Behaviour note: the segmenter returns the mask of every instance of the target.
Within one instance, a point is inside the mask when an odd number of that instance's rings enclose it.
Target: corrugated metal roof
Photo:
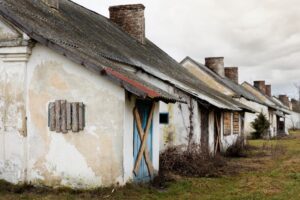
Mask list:
[[[196,61],[190,57],[186,57],[181,63],[182,63],[186,61],[190,61],[196,65],[199,69],[205,72],[217,81],[234,92],[236,95],[232,97],[239,97],[237,98],[243,97],[248,100],[256,102],[261,104],[264,102],[262,102],[252,94],[243,88],[241,85],[237,84],[231,80],[226,77],[222,77],[217,74],[206,66]]]
[[[263,102],[263,104],[271,108],[280,111],[278,112],[282,112],[286,114],[289,114],[286,109],[272,98],[266,95],[261,92],[256,88],[247,82],[245,82],[241,85],[243,86],[247,86],[246,85],[250,87],[251,89],[252,87],[252,90],[256,91],[257,94],[254,93],[254,92],[247,90],[250,92],[254,95],[256,96],[258,94],[263,98],[264,98],[267,100]],[[244,87],[245,89],[247,88],[245,87]]]
[[[138,96],[145,98],[147,97],[151,99],[157,100],[161,100],[165,102],[180,102],[187,103],[182,100],[160,89],[148,84],[141,84],[146,81],[142,80],[134,80],[137,79],[132,77],[130,78],[119,72],[115,71],[110,68],[106,68],[102,70],[102,74],[105,74],[118,79],[118,80],[122,81],[121,83],[124,88]],[[125,85],[127,84],[134,88],[135,91],[133,91]]]
[[[129,65],[157,77],[162,80],[169,83],[202,100],[206,101],[219,108],[237,110],[241,109],[237,105],[235,101],[208,87],[196,78],[195,78],[176,61],[147,39],[144,45],[139,43],[124,32],[115,24],[105,17],[89,10],[69,0],[60,0],[60,5],[58,10],[53,10],[40,1],[32,0],[0,0],[0,13],[8,20],[34,39],[39,42],[65,55],[71,59],[88,67],[102,70],[104,66],[127,77],[135,75],[114,65],[111,61],[117,62]],[[143,82],[140,78],[137,82],[150,85],[150,83]]]

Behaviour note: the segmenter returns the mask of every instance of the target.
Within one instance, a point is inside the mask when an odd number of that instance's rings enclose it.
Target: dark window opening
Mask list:
[[[169,124],[169,113],[160,113],[160,124]]]

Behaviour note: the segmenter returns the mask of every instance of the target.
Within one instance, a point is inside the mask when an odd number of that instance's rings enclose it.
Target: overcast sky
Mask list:
[[[73,0],[76,2],[105,16],[109,16],[108,9],[109,5],[115,5],[133,3],[143,3],[146,7],[146,36],[179,62],[185,57],[189,56],[203,63],[205,57],[216,56],[225,56],[225,66],[238,66],[240,74],[240,82],[247,81],[251,83],[255,80],[265,80],[273,86],[273,94],[286,93],[292,97],[296,97],[296,90],[292,84],[300,81],[300,0],[294,0],[189,0],[106,0]]]

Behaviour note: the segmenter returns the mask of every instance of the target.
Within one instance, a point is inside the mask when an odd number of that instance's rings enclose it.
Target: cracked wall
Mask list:
[[[33,51],[28,63],[28,76],[27,81],[28,87],[27,102],[28,116],[28,179],[35,184],[42,184],[50,186],[67,186],[75,188],[89,188],[101,186],[109,186],[113,184],[123,184],[123,142],[125,99],[125,93],[123,89],[95,73],[89,71],[83,67],[69,61],[64,57],[57,54],[43,46],[37,44]],[[48,127],[48,102],[63,99],[72,102],[83,102],[86,106],[86,126],[84,130],[78,133],[74,133],[70,132],[66,134],[51,132]]]

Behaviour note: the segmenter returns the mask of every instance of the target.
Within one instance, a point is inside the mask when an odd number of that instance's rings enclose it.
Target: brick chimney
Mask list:
[[[266,94],[266,88],[265,81],[254,81],[254,87],[258,89],[258,90],[264,94]]]
[[[289,107],[290,106],[289,101],[289,99],[287,95],[279,95],[279,99],[284,105]]]
[[[145,19],[144,14],[145,6],[141,4],[132,4],[130,5],[125,5],[113,6],[109,8],[110,14],[110,20],[112,21],[119,26],[127,33],[132,37],[138,41],[143,44],[145,44]]]
[[[300,112],[300,102],[298,100],[294,99],[291,100],[292,106],[292,110],[296,112]]]
[[[270,97],[272,97],[272,89],[271,85],[266,85],[265,87],[266,91],[266,95]]]
[[[49,6],[50,7],[55,9],[59,9],[59,1],[61,0],[42,0],[42,2],[43,2]]]
[[[223,77],[225,77],[224,64],[224,57],[209,57],[205,58],[205,66],[206,66],[216,73],[220,76]]]
[[[238,84],[239,84],[239,80],[238,67],[225,67],[225,76],[229,79]]]

